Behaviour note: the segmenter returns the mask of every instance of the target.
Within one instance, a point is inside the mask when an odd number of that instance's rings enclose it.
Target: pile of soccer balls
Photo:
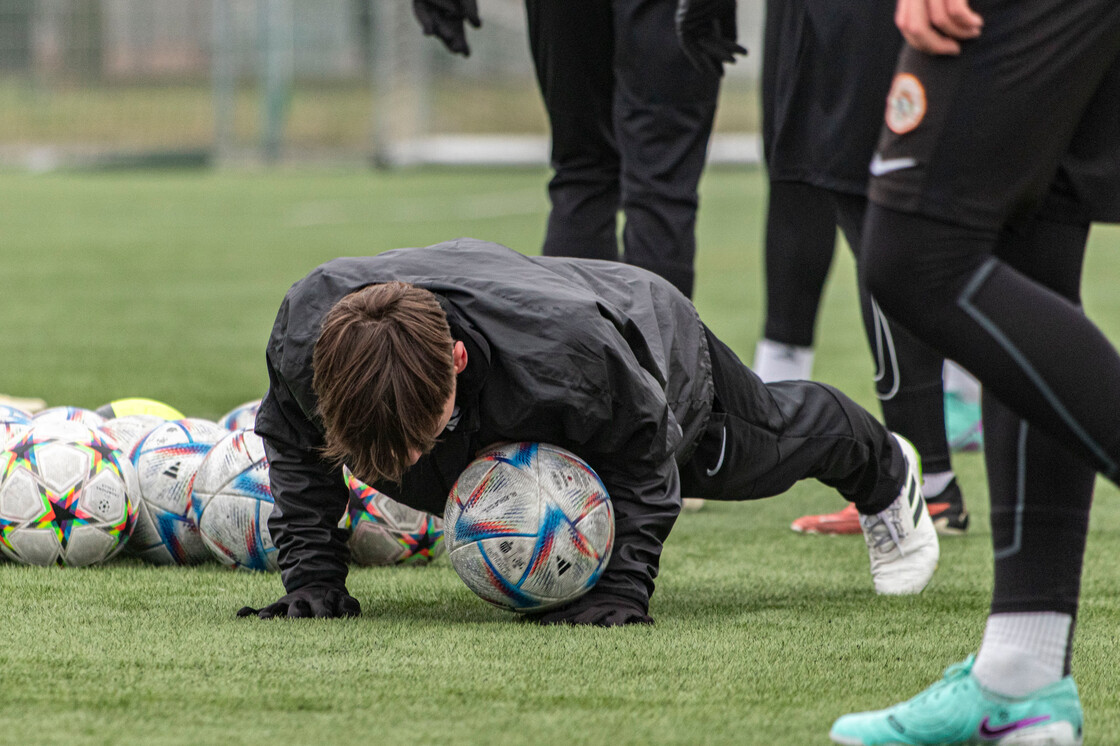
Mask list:
[[[33,415],[0,405],[0,552],[13,561],[34,565],[87,566],[105,563],[123,551],[155,565],[191,565],[214,559],[232,567],[270,572],[279,569],[266,522],[273,506],[263,441],[252,429],[259,401],[243,403],[216,422],[186,416],[159,401],[134,399],[115,401],[96,410],[59,406]],[[499,607],[521,612],[538,611],[567,603],[593,587],[610,559],[614,533],[613,510],[601,481],[586,463],[566,450],[538,443],[514,443],[486,450],[463,472],[451,492],[445,512],[447,548],[453,568],[476,594]],[[350,504],[338,527],[348,531],[351,560],[362,565],[426,564],[444,550],[444,521],[391,500],[344,469]]]
[[[170,406],[147,399],[115,400],[97,410],[58,406],[33,415],[0,405],[0,553],[17,562],[36,565],[88,566],[107,562],[123,551],[157,565],[191,565],[214,559],[233,567],[276,571],[275,551],[266,525],[273,504],[262,440],[251,430],[259,401],[243,403],[215,422],[185,416]],[[355,563],[378,565],[428,562],[442,551],[442,524],[437,518],[393,502],[347,473],[351,501],[342,525],[351,529],[350,548]]]

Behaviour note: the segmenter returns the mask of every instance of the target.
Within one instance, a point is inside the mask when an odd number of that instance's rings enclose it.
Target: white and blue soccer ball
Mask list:
[[[0,405],[0,447],[4,446],[10,441],[25,433],[31,426],[32,420],[31,415],[21,409],[7,405]]]
[[[140,438],[130,448],[129,456],[136,470],[140,489],[139,494],[137,519],[128,551],[153,564],[162,565],[180,565],[197,564],[210,559],[211,554],[200,534],[191,506],[191,493],[197,471],[213,446],[230,433],[216,423],[203,419],[185,418],[160,423]]]
[[[124,416],[111,418],[98,427],[100,431],[110,436],[118,445],[120,449],[126,456],[130,454],[133,446],[138,441],[154,428],[166,422],[162,417],[144,414],[132,414]]]
[[[609,562],[614,540],[613,508],[603,483],[587,463],[569,451],[547,444],[511,443],[484,452],[460,475],[450,494],[444,516],[444,541],[452,566],[467,586],[487,602],[518,612],[540,611],[568,603],[592,589]]]
[[[197,471],[191,494],[192,509],[204,543],[218,560],[231,567],[264,571],[278,571],[276,552],[266,524],[274,505],[269,482],[268,464],[262,439],[251,430],[241,429],[227,434],[211,448]]]
[[[57,406],[40,411],[31,418],[35,423],[58,422],[66,421],[79,423],[91,429],[96,429],[105,423],[106,418],[92,410],[74,406]]]
[[[243,403],[234,408],[221,417],[218,421],[219,424],[231,431],[242,429],[253,429],[255,424],[256,415],[262,400],[258,399]]]

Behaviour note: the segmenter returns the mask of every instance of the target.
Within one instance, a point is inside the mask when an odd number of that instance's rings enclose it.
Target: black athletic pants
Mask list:
[[[617,213],[624,212],[623,261],[659,273],[691,298],[694,281],[695,227],[699,185],[718,97],[719,77],[697,71],[682,54],[673,29],[676,0],[526,0],[530,46],[552,133],[551,163],[555,173],[548,187],[552,206],[543,248],[544,255],[618,260]]]
[[[821,187],[798,181],[772,181],[769,185],[765,242],[765,271],[766,311],[764,335],[767,339],[784,344],[802,347],[813,346],[818,309],[832,261],[836,240],[836,214],[829,191]]]
[[[903,48],[879,146],[880,163],[895,164],[872,179],[861,268],[877,301],[891,315],[944,355],[961,363],[984,384],[985,457],[989,476],[995,562],[994,612],[1055,611],[1076,615],[1094,468],[1116,483],[1120,480],[1120,354],[1080,309],[1078,292],[1088,220],[1120,220],[1117,180],[1117,124],[1120,120],[1120,6],[1113,0],[1032,0],[1025,2],[978,0],[973,7],[985,19],[984,32],[952,57],[936,57]]]
[[[817,309],[832,257],[837,224],[856,255],[862,242],[863,223],[868,203],[866,198],[799,182],[771,181],[766,240],[767,283],[767,306],[766,338],[782,343],[811,346]],[[876,371],[875,382],[886,426],[910,439],[921,455],[927,474],[951,470],[951,458],[945,430],[942,357],[899,325],[890,322],[873,301],[862,279],[858,280],[862,319]]]
[[[986,230],[965,228],[871,204],[868,216],[865,273],[878,301],[915,332],[973,372],[982,381],[986,463],[989,479],[995,562],[994,612],[1051,610],[1076,615],[1082,563],[1095,468],[1117,482],[1120,457],[1120,355],[1081,311],[1079,285],[1088,224],[1035,217],[1029,224],[1004,230],[998,237]]]
[[[715,389],[714,409],[709,424],[690,460],[680,469],[682,494],[717,500],[744,500],[773,496],[786,491],[801,479],[814,478],[835,489],[867,514],[885,509],[898,496],[907,471],[903,455],[889,432],[875,417],[832,386],[811,381],[788,381],[764,384],[723,342],[707,331]]]

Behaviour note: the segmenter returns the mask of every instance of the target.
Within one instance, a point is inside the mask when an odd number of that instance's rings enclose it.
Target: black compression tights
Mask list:
[[[940,353],[961,363],[982,381],[984,394],[985,454],[989,480],[996,568],[993,612],[1050,610],[1076,615],[1081,565],[1095,470],[1117,482],[1120,446],[1120,355],[1080,309],[1079,284],[1088,225],[1036,219],[1019,230],[1000,233],[964,228],[871,205],[866,225],[862,272],[880,306]]]
[[[952,468],[950,452],[945,429],[943,379],[942,374],[944,360],[940,355],[896,323],[889,320],[874,302],[861,275],[858,282],[862,321],[876,369],[875,386],[887,427],[902,434],[914,444],[921,456],[924,473],[930,474],[948,471]],[[857,266],[861,260],[857,252],[863,248],[862,232],[869,201],[862,196],[833,193],[837,220],[849,244],[857,254]]]
[[[766,284],[767,307],[764,334],[768,339],[785,344],[806,347],[812,346],[819,303],[833,257],[836,237],[836,219],[830,193],[822,188],[799,182],[772,181],[770,185],[765,242]]]

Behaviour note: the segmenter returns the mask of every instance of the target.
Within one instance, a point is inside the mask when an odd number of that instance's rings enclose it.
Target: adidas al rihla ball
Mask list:
[[[525,442],[504,445],[485,451],[460,475],[450,494],[444,517],[444,541],[452,566],[467,586],[487,602],[518,612],[534,612],[560,606],[574,600],[594,586],[610,560],[614,537],[613,507],[603,483],[587,463],[573,453],[552,445]]]

